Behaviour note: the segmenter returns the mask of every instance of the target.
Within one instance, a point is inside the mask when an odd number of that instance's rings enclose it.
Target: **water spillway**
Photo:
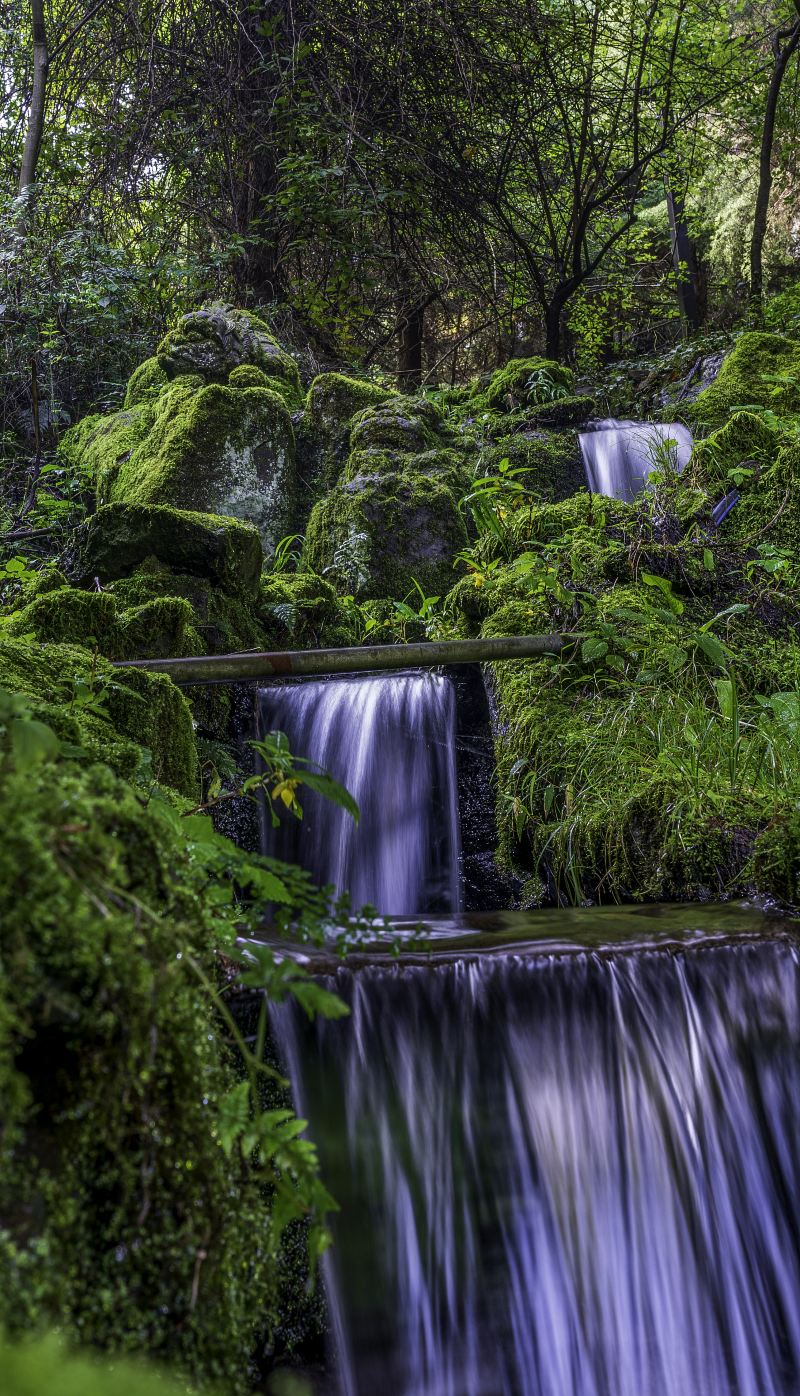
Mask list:
[[[361,809],[360,823],[313,792],[303,792],[303,821],[285,818],[277,831],[265,829],[265,851],[305,866],[321,885],[333,884],[339,893],[348,891],[355,910],[368,903],[387,916],[453,910],[460,906],[460,845],[455,748],[455,695],[452,681],[441,675],[411,672],[362,678],[279,684],[259,691],[262,730],[283,730],[295,755],[311,758],[347,787]]]
[[[673,469],[683,470],[689,459],[692,447],[692,435],[682,423],[667,424],[604,419],[595,423],[592,430],[581,433],[579,437],[589,488],[592,492],[629,501],[643,490],[648,474],[668,457]]]
[[[537,949],[335,971],[327,981],[350,1004],[350,1019],[310,1024],[287,1003],[273,1010],[276,1033],[320,1151],[326,1181],[341,1205],[326,1279],[337,1347],[338,1389],[347,1396],[560,1396],[794,1396],[800,1387],[800,981],[794,943],[776,938],[750,943],[559,954]]]

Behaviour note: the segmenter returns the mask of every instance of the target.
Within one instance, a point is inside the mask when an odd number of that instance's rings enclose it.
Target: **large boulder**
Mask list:
[[[189,375],[199,375],[205,383],[227,384],[233,372],[245,366],[257,368],[270,380],[270,386],[282,396],[291,407],[300,407],[302,398],[299,370],[293,358],[281,348],[264,321],[251,312],[216,303],[207,308],[184,315],[176,327],[167,334],[158,346],[155,357],[158,367],[168,380]]]
[[[334,372],[317,376],[312,382],[307,395],[302,430],[310,445],[309,455],[313,458],[310,474],[318,477],[326,488],[335,483],[348,454],[351,421],[356,414],[368,408],[380,405],[392,397],[392,393],[376,384]]]
[[[267,553],[294,524],[298,490],[295,468],[295,443],[291,417],[283,397],[267,386],[248,386],[253,369],[239,369],[248,384],[241,387],[235,370],[228,385],[205,384],[199,376],[183,376],[158,388],[157,378],[148,395],[110,416],[89,418],[64,435],[62,455],[95,482],[98,504],[162,505],[245,520],[256,525]]]
[[[147,559],[154,559],[178,572],[205,578],[232,594],[257,595],[262,567],[261,543],[255,527],[232,519],[156,506],[131,506],[112,504],[100,509],[75,531],[63,565],[65,574],[78,586],[89,586],[97,579],[105,583],[127,576]]]
[[[481,396],[486,406],[491,410],[514,411],[526,406],[535,406],[556,401],[559,397],[566,397],[572,388],[573,375],[570,369],[554,361],[541,357],[513,359],[494,373]]]
[[[312,569],[330,578],[359,600],[406,597],[416,580],[427,595],[443,595],[452,585],[453,556],[468,543],[465,524],[453,491],[436,477],[411,472],[359,477],[338,487],[314,507],[306,530],[305,558]]]

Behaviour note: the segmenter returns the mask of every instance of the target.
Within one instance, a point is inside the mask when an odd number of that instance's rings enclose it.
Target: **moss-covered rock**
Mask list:
[[[268,649],[347,646],[358,644],[358,633],[351,614],[342,604],[333,585],[315,573],[302,571],[297,573],[267,574],[263,579],[257,615],[264,632],[264,642]]]
[[[4,636],[0,640],[0,688],[22,695],[29,701],[34,717],[51,726],[62,740],[84,750],[92,759],[105,761],[121,776],[130,777],[142,768],[143,749],[149,753],[150,768],[155,779],[188,796],[195,797],[198,790],[198,768],[191,714],[185,698],[165,676],[134,669],[115,669],[106,660],[81,647],[64,644],[36,644]]]
[[[451,587],[453,555],[467,544],[465,524],[453,491],[430,476],[407,473],[353,481],[336,489],[314,507],[305,534],[305,558],[312,571],[329,574],[342,588],[362,600],[405,596],[415,578],[427,594],[442,594]]]
[[[367,408],[380,405],[395,396],[389,391],[374,383],[335,372],[318,375],[311,383],[306,400],[306,411],[314,429],[326,437],[340,427],[348,425],[355,414]]]
[[[392,398],[393,394],[377,385],[367,381],[351,378],[339,373],[326,373],[316,377],[309,388],[303,422],[297,438],[308,439],[310,449],[303,453],[309,457],[311,467],[308,473],[315,485],[318,479],[326,489],[335,484],[341,472],[348,453],[351,420],[355,415],[369,407],[381,404]]]
[[[227,384],[232,373],[244,366],[251,366],[261,370],[270,381],[271,385],[293,409],[301,406],[302,396],[299,371],[293,358],[280,347],[265,321],[248,311],[221,304],[217,304],[183,316],[176,327],[167,334],[158,346],[155,358],[170,380],[186,375],[198,375],[207,384]]]
[[[155,357],[151,357],[137,367],[129,380],[123,405],[125,409],[130,409],[145,402],[151,401],[157,397],[168,381],[166,373]]]
[[[587,395],[577,395],[558,398],[531,408],[526,411],[526,420],[529,427],[534,429],[538,427],[554,430],[558,430],[571,426],[576,426],[586,423],[597,411],[597,402],[594,397]]]
[[[291,528],[297,503],[297,483],[294,465],[295,442],[291,419],[283,398],[266,387],[205,386],[198,377],[182,377],[170,383],[153,399],[105,418],[92,418],[66,433],[61,449],[64,456],[96,482],[98,504],[167,505],[185,510],[223,515],[255,523],[268,550]]]
[[[675,508],[688,528],[696,520],[709,527],[712,509],[734,490],[738,493],[738,500],[718,526],[723,538],[753,545],[766,542],[774,546],[800,548],[800,438],[756,413],[742,412],[736,414],[721,428],[697,444],[674,492]]]
[[[502,368],[495,372],[481,395],[484,404],[491,410],[513,411],[522,407],[550,403],[560,394],[564,395],[573,385],[573,374],[569,368],[542,357],[534,357],[523,359],[513,359]]]
[[[432,401],[421,398],[393,397],[380,406],[367,408],[359,413],[353,422],[350,438],[351,451],[362,451],[372,448],[397,451],[409,454],[419,454],[441,445],[441,436],[445,429],[444,421],[438,409]]]
[[[699,427],[721,427],[736,410],[753,406],[772,409],[778,415],[794,415],[800,413],[800,342],[778,335],[759,332],[748,332],[741,335],[732,351],[725,359],[715,380],[699,395],[686,414],[692,424]]]
[[[525,475],[515,477],[523,483],[532,496],[551,501],[567,499],[583,489],[586,483],[585,472],[577,432],[564,431],[555,433],[528,430],[509,436],[503,436],[483,448],[480,454],[480,474],[496,474],[503,460],[509,460],[512,469],[526,471]]]
[[[230,1394],[246,1391],[248,1360],[269,1302],[265,1247],[252,1241],[269,1233],[267,1203],[220,1146],[221,1102],[234,1083],[212,1004],[196,972],[214,974],[213,919],[187,845],[144,786],[139,792],[104,766],[55,760],[21,773],[5,769],[0,780],[0,813],[5,831],[0,850],[0,1018],[4,1029],[0,1079],[5,1108],[0,1165],[0,1321],[17,1336],[48,1320],[81,1346],[153,1356],[176,1364],[200,1386],[219,1384]]]
[[[71,578],[79,585],[89,585],[96,579],[105,584],[129,574],[147,559],[153,559],[177,572],[205,578],[233,595],[256,597],[258,592],[263,556],[260,538],[254,525],[216,515],[183,511],[164,506],[113,504],[101,508],[76,531],[63,565]]]

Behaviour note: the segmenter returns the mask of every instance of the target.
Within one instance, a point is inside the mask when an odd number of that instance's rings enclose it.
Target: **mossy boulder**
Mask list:
[[[262,579],[261,594],[257,609],[258,619],[263,628],[266,648],[308,648],[348,646],[358,644],[358,633],[350,611],[341,602],[332,583],[312,572],[268,574]]]
[[[151,357],[138,366],[134,371],[128,383],[123,405],[126,410],[155,399],[166,385],[168,380],[166,372],[156,357]]]
[[[557,396],[565,396],[572,387],[573,375],[570,369],[542,356],[522,359],[513,359],[502,368],[495,372],[481,395],[483,403],[490,410],[515,411],[522,407],[551,403]]]
[[[405,596],[416,579],[427,594],[444,594],[452,583],[453,555],[467,544],[466,528],[453,491],[432,477],[411,472],[375,478],[361,478],[337,488],[314,507],[306,530],[305,559],[312,570],[330,575],[340,587],[362,600]]]
[[[421,398],[393,397],[380,406],[367,408],[358,414],[353,422],[350,438],[351,451],[361,451],[369,449],[393,450],[412,455],[424,452],[442,444],[441,436],[445,431],[444,420],[439,410],[432,401]]]
[[[129,575],[147,559],[153,559],[176,572],[204,578],[233,595],[256,597],[258,592],[263,556],[261,541],[255,526],[234,519],[159,506],[112,504],[101,508],[76,530],[63,564],[65,570],[76,584],[85,586],[97,579],[104,584]]]
[[[298,453],[300,453],[300,438],[307,439],[310,447],[305,453],[312,461],[310,475],[315,479],[319,477],[323,485],[328,488],[335,484],[348,454],[351,421],[355,415],[369,407],[381,405],[393,396],[391,392],[365,380],[351,378],[339,373],[327,373],[318,376],[313,380],[307,395],[303,422],[298,434]]]
[[[166,385],[156,397],[104,418],[92,417],[65,434],[61,449],[65,459],[85,472],[96,484],[98,504],[167,505],[185,510],[224,515],[254,523],[268,551],[291,527],[297,502],[294,435],[291,418],[283,398],[267,387],[207,386],[196,376],[179,378]]]
[[[502,462],[508,459],[512,469],[527,472],[516,477],[532,495],[548,501],[557,501],[569,498],[586,486],[585,470],[577,432],[568,431],[552,432],[526,430],[510,436],[503,436],[484,448],[480,455],[480,474],[496,474]]]
[[[305,409],[314,429],[322,435],[328,435],[340,427],[348,424],[356,413],[385,402],[393,397],[392,392],[375,383],[334,372],[318,375],[311,383],[306,400]]]
[[[182,693],[165,676],[134,669],[115,669],[104,659],[75,644],[35,644],[0,633],[0,688],[23,696],[30,701],[32,716],[50,726],[62,740],[86,752],[90,759],[106,761],[119,776],[130,777],[142,768],[143,749],[148,752],[150,769],[155,779],[192,798],[198,794],[198,767],[190,709]]]
[[[589,395],[563,396],[530,408],[526,413],[526,424],[532,428],[540,427],[555,431],[568,427],[581,425],[587,422],[597,410],[597,399]]]
[[[17,1338],[54,1321],[64,1336],[85,1347],[153,1357],[187,1374],[194,1388],[219,1385],[230,1396],[245,1395],[249,1358],[270,1303],[267,1259],[269,1223],[268,1205],[257,1185],[248,1185],[240,1162],[226,1157],[220,1141],[223,1103],[236,1081],[212,1001],[199,976],[215,977],[213,911],[205,899],[205,874],[193,868],[190,845],[149,784],[136,789],[103,764],[85,765],[61,759],[0,776],[0,814],[5,832],[0,849],[0,1080],[4,1105],[0,1184],[0,1323]],[[54,1392],[71,1391],[68,1365],[55,1379]],[[115,1390],[111,1376],[106,1384],[79,1387],[80,1393]]]
[[[273,388],[294,408],[301,406],[302,396],[299,371],[293,358],[281,348],[266,322],[251,312],[216,303],[207,308],[184,315],[176,327],[167,334],[158,346],[155,358],[168,379],[173,379],[188,375],[199,375],[204,383],[225,385],[235,371],[245,366],[255,367],[265,374]]]
[[[687,409],[687,418],[696,427],[721,427],[736,410],[754,406],[771,409],[778,415],[797,415],[800,411],[800,342],[778,335],[760,332],[748,332],[741,335],[732,351],[725,359],[716,378]]]
[[[450,487],[459,498],[468,490],[471,479],[470,463],[476,460],[475,454],[465,450],[461,451],[446,447],[439,447],[414,455],[378,447],[370,447],[352,451],[342,474],[342,483],[365,482],[405,473],[428,476]]]

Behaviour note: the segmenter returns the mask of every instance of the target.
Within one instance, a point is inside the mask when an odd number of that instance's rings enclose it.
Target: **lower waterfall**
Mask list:
[[[452,681],[437,674],[406,673],[283,684],[260,690],[261,730],[283,730],[295,755],[311,758],[347,787],[361,808],[360,824],[315,793],[303,792],[303,822],[286,817],[277,831],[265,829],[264,850],[306,867],[321,885],[333,884],[339,892],[349,892],[354,910],[368,903],[387,916],[454,910],[460,906],[459,825],[455,747],[455,696]]]
[[[647,476],[658,464],[659,457],[668,449],[673,466],[681,471],[688,462],[692,447],[692,435],[682,423],[665,424],[604,419],[595,423],[594,429],[580,434],[580,443],[590,492],[630,501],[643,489]],[[667,441],[676,444],[667,449]]]
[[[710,1396],[795,1396],[800,1387],[800,1011],[797,951],[787,939],[742,944],[611,953],[492,953],[445,963],[340,968],[327,981],[351,1006],[348,1020],[309,1023],[288,1004],[273,1010],[276,1035],[320,1153],[325,1179],[340,1204],[326,1278],[337,1349],[338,1389],[346,1396]]]

